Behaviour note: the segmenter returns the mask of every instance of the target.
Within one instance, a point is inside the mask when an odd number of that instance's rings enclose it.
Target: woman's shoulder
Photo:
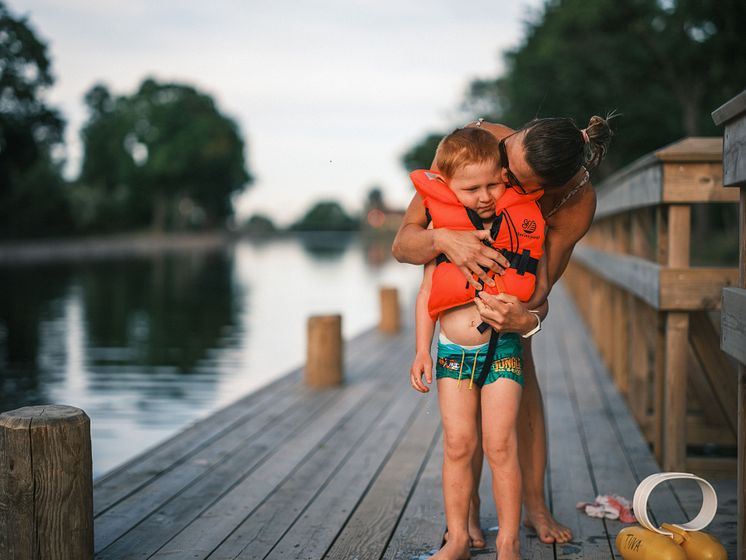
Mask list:
[[[559,207],[556,206],[563,198],[542,200],[541,208],[548,226],[553,229],[577,228],[586,231],[593,220],[596,207],[596,192],[589,180],[569,198],[563,201]]]

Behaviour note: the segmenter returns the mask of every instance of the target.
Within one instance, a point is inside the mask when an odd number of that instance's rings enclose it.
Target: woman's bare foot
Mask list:
[[[540,508],[533,509],[525,508],[526,516],[523,523],[527,527],[534,529],[541,541],[546,544],[555,543],[564,543],[569,542],[572,538],[572,533],[570,529],[562,525],[556,521],[546,507],[542,505]]]
[[[483,532],[481,528],[479,514],[479,507],[470,509],[468,528],[471,548],[482,549],[486,547],[486,543]]]
[[[521,560],[520,551],[520,543],[518,539],[505,541],[501,541],[498,536],[496,543],[496,560]]]
[[[471,558],[468,536],[466,539],[453,539],[445,544],[435,555],[431,557],[431,560],[470,560]]]

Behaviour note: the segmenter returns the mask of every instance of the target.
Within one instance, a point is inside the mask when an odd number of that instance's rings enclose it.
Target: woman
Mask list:
[[[546,312],[545,302],[551,288],[564,272],[574,247],[591,226],[596,204],[596,196],[588,177],[588,170],[598,165],[606,154],[612,133],[606,119],[594,115],[585,129],[578,129],[572,120],[563,118],[536,119],[517,131],[503,125],[478,120],[468,126],[481,127],[493,134],[499,141],[503,181],[508,186],[526,193],[544,188],[544,194],[540,201],[541,210],[547,224],[544,259],[540,263],[534,295],[526,305],[507,293],[494,296],[482,294],[477,304],[483,319],[497,330],[524,334],[536,332]],[[548,510],[544,497],[544,477],[546,465],[546,434],[542,399],[536,376],[529,337],[523,348],[525,382],[518,418],[519,453],[523,483],[523,499],[526,515],[524,524],[534,529],[543,543],[567,543],[572,537],[571,531],[556,521]],[[410,203],[391,249],[397,261],[423,265],[443,253],[460,268],[467,280],[479,288],[476,278],[490,283],[484,268],[500,273],[510,264],[501,254],[481,242],[485,235],[483,231],[451,231],[443,229],[427,229],[427,220],[421,197],[417,193]],[[472,497],[469,531],[474,547],[485,546],[479,523],[479,497]],[[473,463],[477,489],[483,459],[480,452]],[[537,314],[527,310],[542,310],[537,326]]]

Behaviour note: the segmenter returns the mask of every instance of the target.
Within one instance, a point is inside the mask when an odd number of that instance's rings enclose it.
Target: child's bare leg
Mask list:
[[[486,544],[480,521],[480,508],[479,487],[481,478],[484,456],[481,444],[481,417],[480,406],[477,409],[477,446],[472,461],[472,469],[474,484],[470,505],[469,512],[468,530],[471,541],[471,547],[479,549],[484,548]],[[447,541],[449,535],[446,533],[443,538]]]
[[[479,489],[482,471],[484,456],[481,443],[482,442],[481,423],[481,406],[478,406],[477,413],[477,446],[472,461],[472,469],[474,484],[471,500],[469,514],[469,533],[471,540],[471,546],[474,548],[484,548],[486,544],[481,527],[480,518],[480,506]]]
[[[497,507],[499,529],[496,542],[497,556],[500,560],[520,560],[520,543],[519,539],[521,504],[521,474],[518,453],[516,423],[522,390],[521,385],[511,379],[501,378],[483,387],[481,396],[482,410],[483,446],[492,474],[494,499]]]
[[[542,543],[563,543],[572,540],[572,531],[556,521],[547,507],[544,494],[544,481],[546,466],[546,431],[542,398],[536,375],[529,339],[523,342],[523,370],[525,382],[519,413],[518,431],[520,444],[519,455],[523,478],[523,498],[526,509],[525,525],[534,529]]]
[[[470,558],[470,540],[468,530],[468,520],[470,501],[474,486],[471,462],[478,442],[476,418],[479,401],[479,390],[468,390],[468,384],[463,383],[459,386],[455,379],[443,378],[437,381],[439,402],[443,428],[444,454],[442,479],[446,522],[448,529],[448,539],[445,545],[433,558],[439,560],[458,560]]]

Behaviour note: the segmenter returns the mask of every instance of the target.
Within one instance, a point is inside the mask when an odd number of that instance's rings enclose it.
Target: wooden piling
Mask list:
[[[0,414],[0,558],[11,560],[19,559],[86,560],[93,558],[93,527],[92,462],[89,417],[81,409],[62,405],[26,407]]]
[[[307,386],[314,388],[323,388],[341,385],[343,381],[342,338],[341,327],[342,319],[341,315],[326,315],[309,317],[307,331],[307,358],[305,370],[305,382]]]
[[[380,331],[389,334],[394,334],[400,331],[400,309],[397,289],[392,287],[382,287],[380,290],[380,322],[379,327]]]

